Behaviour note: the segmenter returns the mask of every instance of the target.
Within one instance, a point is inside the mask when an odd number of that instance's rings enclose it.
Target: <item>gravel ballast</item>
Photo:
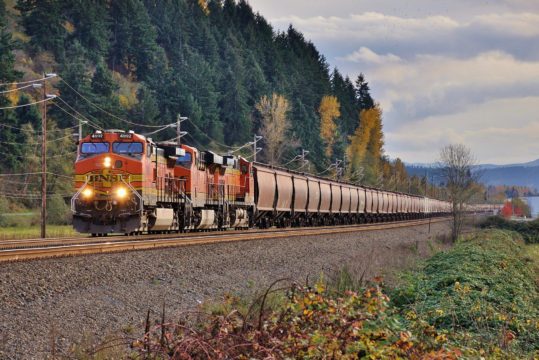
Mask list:
[[[436,239],[450,232],[448,222],[431,224],[430,229],[428,225],[389,230],[264,240],[173,248],[0,264],[0,359],[41,359],[49,357],[53,351],[65,353],[70,345],[88,338],[97,341],[106,335],[117,334],[128,328],[133,329],[135,336],[141,335],[147,310],[151,309],[154,314],[159,314],[164,301],[168,317],[173,318],[181,312],[195,307],[205,300],[215,298],[226,292],[240,293],[265,288],[277,279],[286,278],[300,282],[317,279],[322,272],[330,274],[345,266],[366,278],[381,275],[391,278],[393,271],[408,267],[418,259],[431,255]]]

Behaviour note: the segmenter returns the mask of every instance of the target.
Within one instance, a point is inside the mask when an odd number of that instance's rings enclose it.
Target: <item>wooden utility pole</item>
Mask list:
[[[47,185],[46,179],[47,173],[46,159],[46,155],[47,147],[46,149],[47,127],[47,102],[46,85],[47,81],[45,80],[43,83],[42,91],[43,97],[42,125],[42,136],[41,159],[42,164],[41,175],[41,195],[42,199],[41,210],[41,238],[46,238],[46,222],[47,214],[46,203],[47,191],[46,193]],[[44,78],[46,77],[44,74]]]

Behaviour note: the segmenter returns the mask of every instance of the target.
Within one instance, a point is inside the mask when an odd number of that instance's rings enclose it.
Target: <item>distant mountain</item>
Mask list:
[[[526,186],[532,188],[539,189],[539,159],[529,162],[518,164],[497,165],[493,164],[482,164],[477,166],[475,170],[481,172],[480,180],[487,185],[511,185]],[[429,182],[438,184],[442,181],[439,170],[435,164],[407,164],[406,169],[410,175],[423,176],[428,176]]]

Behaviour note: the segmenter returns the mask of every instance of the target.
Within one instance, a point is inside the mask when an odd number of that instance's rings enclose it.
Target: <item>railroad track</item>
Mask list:
[[[57,257],[107,253],[136,250],[144,250],[171,247],[220,243],[277,238],[319,235],[382,230],[423,225],[447,221],[448,217],[427,219],[368,224],[341,226],[276,229],[260,230],[234,231],[170,234],[138,236],[117,236],[98,238],[91,237],[14,240],[0,241],[0,262],[37,259]]]

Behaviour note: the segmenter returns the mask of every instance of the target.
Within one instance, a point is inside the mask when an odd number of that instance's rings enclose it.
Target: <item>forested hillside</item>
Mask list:
[[[250,141],[255,134],[263,135],[262,151],[258,159],[276,164],[337,176],[335,161],[346,157],[346,168],[340,173],[343,179],[405,191],[414,190],[401,161],[390,163],[383,154],[382,112],[369,93],[369,86],[363,75],[353,80],[332,69],[314,45],[291,25],[286,32],[276,32],[263,16],[254,12],[246,1],[167,0],[159,1],[127,0],[38,0],[0,0],[0,107],[18,106],[39,101],[42,95],[25,82],[53,72],[59,75],[47,82],[48,92],[59,97],[48,102],[50,172],[69,177],[75,143],[71,136],[80,119],[85,121],[84,134],[99,128],[132,129],[158,140],[175,138],[175,129],[162,127],[175,122],[178,114],[190,118],[181,125],[188,133],[182,140],[191,145],[223,152],[235,149]],[[39,172],[40,104],[0,111],[0,173],[24,173],[24,178],[0,178],[3,193],[18,194],[27,199],[34,197],[37,182],[28,173]],[[51,180],[50,194],[69,193],[69,181]],[[292,160],[302,149],[309,150],[309,165]],[[242,155],[250,156],[246,148]]]

